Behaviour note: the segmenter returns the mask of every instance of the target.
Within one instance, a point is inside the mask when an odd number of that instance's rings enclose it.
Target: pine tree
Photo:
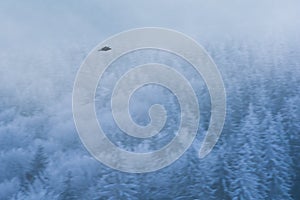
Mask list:
[[[29,170],[25,173],[24,177],[22,177],[21,184],[21,191],[22,191],[26,193],[28,191],[29,187],[29,186],[33,184],[35,180],[39,179],[40,181],[45,182],[47,178],[43,176],[44,174],[44,170],[45,170],[48,163],[47,158],[44,153],[44,150],[42,146],[38,146],[38,148],[34,156],[32,161],[31,161]]]
[[[258,130],[259,124],[257,116],[254,111],[253,107],[250,103],[248,111],[248,115],[243,119],[239,133],[237,135],[235,143],[235,151],[234,159],[232,160],[230,176],[230,189],[229,193],[232,199],[236,200],[241,199],[264,199],[264,197],[260,190],[259,177],[255,170],[260,169],[260,163],[257,163],[257,156],[261,154],[258,149],[256,149]]]
[[[64,181],[64,188],[62,192],[61,194],[60,192],[59,199],[64,200],[74,200],[78,199],[77,193],[75,189],[73,188],[72,183],[73,176],[71,171],[68,171]]]
[[[291,156],[293,161],[293,170],[294,174],[293,181],[293,187],[292,192],[294,196],[295,199],[300,199],[300,192],[298,188],[300,187],[300,159],[299,161],[300,153],[300,109],[298,108],[300,104],[300,98],[296,96],[297,97],[291,97],[286,99],[285,102],[284,106],[281,111],[282,111],[282,116],[283,120],[282,121],[283,127],[285,132],[289,138],[289,143],[291,152]]]
[[[50,199],[54,197],[54,196],[48,184],[48,178],[45,172],[48,162],[47,158],[44,152],[44,148],[42,146],[38,146],[37,150],[34,156],[32,161],[31,161],[29,170],[25,173],[24,177],[22,177],[21,182],[20,191],[18,195],[17,193],[17,199],[29,198],[34,199]]]
[[[96,200],[100,200],[104,199],[107,200],[122,199],[126,200],[127,199],[136,199],[137,194],[136,181],[135,181],[133,176],[129,174],[114,170],[110,170],[98,177],[98,181],[97,179],[96,184],[95,193],[93,199]]]
[[[290,192],[292,185],[292,176],[291,172],[292,162],[290,155],[288,140],[287,133],[284,132],[282,124],[282,118],[279,113],[270,123],[269,130],[268,128],[267,132],[269,136],[268,141],[269,139],[269,145],[266,147],[267,155],[266,159],[268,160],[268,178],[267,180],[269,196],[270,197],[275,200],[279,200],[283,199],[287,200],[292,199]]]

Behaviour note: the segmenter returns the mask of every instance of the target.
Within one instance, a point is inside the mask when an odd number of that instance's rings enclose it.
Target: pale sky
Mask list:
[[[186,0],[188,1],[170,0],[161,1],[157,0],[148,1],[132,0],[96,0],[86,1],[80,0],[74,1],[70,0],[64,1],[51,1],[31,0],[27,1],[15,0],[0,1],[0,43],[2,48],[23,47],[38,45],[57,45],[73,43],[86,43],[93,46],[107,37],[122,31],[133,28],[149,26],[165,27],[177,30],[187,34],[193,37],[197,40],[218,39],[228,37],[235,37],[239,38],[248,37],[267,37],[274,34],[281,34],[291,37],[297,37],[300,32],[300,1],[294,0],[287,0],[283,1],[275,0],[262,0],[258,1],[248,0],[231,0],[227,1],[211,0]]]

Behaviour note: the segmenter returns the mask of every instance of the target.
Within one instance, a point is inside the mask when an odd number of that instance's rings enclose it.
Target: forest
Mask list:
[[[210,154],[201,160],[198,156],[198,151],[209,122],[210,110],[209,94],[203,81],[188,70],[191,66],[163,52],[150,51],[137,53],[115,63],[115,67],[121,65],[131,67],[141,62],[148,62],[157,59],[170,65],[177,65],[179,70],[186,72],[185,76],[194,83],[199,101],[201,113],[200,127],[195,141],[185,154],[171,165],[155,172],[136,174],[121,172],[110,168],[95,160],[84,147],[79,138],[73,121],[71,100],[73,83],[77,71],[84,58],[89,53],[89,48],[83,45],[67,48],[38,52],[33,56],[11,52],[0,54],[1,71],[0,76],[0,199],[7,200],[42,199],[46,200],[105,199],[170,199],[174,200],[185,199],[206,199],[229,200],[250,199],[295,200],[300,199],[300,88],[300,54],[299,41],[279,37],[270,39],[256,40],[240,40],[228,39],[221,42],[206,41],[203,45],[219,68],[224,81],[227,95],[227,113],[225,125],[219,141]],[[168,111],[168,125],[154,141],[143,141],[126,138],[111,120],[107,103],[102,101],[106,89],[97,90],[96,97],[97,115],[111,135],[107,136],[122,148],[134,151],[143,151],[159,148],[173,137],[178,127],[178,118],[179,112],[176,98],[168,91],[153,86],[145,89],[134,96],[131,107],[135,120],[145,125],[149,120],[146,112],[152,102],[163,103]],[[113,80],[118,73],[113,65],[107,80]],[[13,64],[15,70],[9,70]]]

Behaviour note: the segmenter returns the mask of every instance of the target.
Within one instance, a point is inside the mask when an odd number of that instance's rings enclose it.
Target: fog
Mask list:
[[[30,46],[36,44],[40,48],[51,46],[76,44],[80,44],[84,41],[92,46],[109,36],[128,29],[147,26],[155,26],[175,29],[196,38],[200,42],[208,39],[217,39],[227,37],[237,37],[242,39],[246,37],[255,37],[259,38],[285,34],[295,37],[299,32],[300,27],[299,16],[300,2],[296,0],[278,1],[267,0],[257,1],[252,1],[248,0],[244,1],[233,0],[222,2],[216,0],[208,1],[196,1],[190,0],[183,2],[178,0],[174,1],[169,0],[165,1],[140,1],[136,0],[130,1],[119,1],[115,0],[109,1],[97,1],[93,0],[88,3],[84,1],[51,1],[46,2],[37,0],[23,1],[11,0],[13,1],[1,1],[0,5],[1,43],[1,49],[11,47],[18,49],[28,50]]]
[[[296,0],[281,1],[277,0],[230,0],[226,1],[214,0],[179,0],[151,1],[129,0],[93,0],[87,1],[79,0],[53,1],[31,0],[0,1],[0,199],[68,199],[94,199],[98,198],[111,199],[222,199],[300,199],[300,194],[298,190],[300,173],[299,165],[300,123],[299,103],[300,13],[300,1]],[[160,27],[174,29],[190,36],[204,46],[219,68],[225,83],[228,101],[228,114],[224,130],[216,147],[207,159],[201,160],[196,155],[201,141],[198,137],[192,147],[174,164],[156,173],[149,174],[129,175],[108,168],[98,162],[85,150],[76,132],[72,114],[72,89],[77,70],[91,49],[108,37],[126,30],[141,27]],[[150,122],[145,114],[150,105],[144,104],[145,96],[153,98],[149,103],[166,101],[168,109],[175,109],[170,115],[174,118],[170,125],[178,121],[176,101],[166,93],[154,88],[155,96],[146,90],[134,96],[136,105],[132,109],[135,115],[142,118],[141,124]],[[166,144],[172,136],[174,125],[162,133],[169,136],[161,140],[160,136],[152,143],[142,143],[138,140],[133,140],[128,144],[127,136],[110,136],[118,144],[126,143],[130,147],[135,142],[140,150],[161,148],[159,142]],[[200,109],[205,115],[198,133],[202,137],[209,120],[209,97],[203,85],[200,84],[197,94],[200,98]],[[117,132],[107,111],[98,110],[98,118],[102,118],[108,130]],[[136,54],[140,62],[155,59],[154,52],[149,58]],[[109,84],[119,76],[114,70],[107,78]],[[193,72],[186,70],[188,66],[181,63],[178,67],[192,76]],[[44,164],[44,169],[36,169],[35,162]],[[177,61],[172,58],[162,57],[172,64]],[[195,77],[189,77],[189,81],[195,81]],[[274,191],[267,186],[273,185]],[[35,178],[28,179],[28,174]],[[101,103],[95,106],[104,107]],[[274,181],[269,174],[273,174]]]

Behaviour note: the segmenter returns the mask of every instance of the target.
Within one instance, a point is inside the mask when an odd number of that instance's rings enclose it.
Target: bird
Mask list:
[[[107,51],[111,50],[111,48],[107,46],[104,46],[104,47],[98,50],[99,51]]]

